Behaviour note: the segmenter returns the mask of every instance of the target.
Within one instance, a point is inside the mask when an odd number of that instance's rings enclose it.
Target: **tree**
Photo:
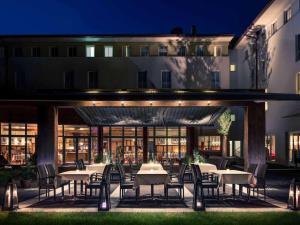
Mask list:
[[[228,109],[218,118],[217,122],[218,132],[222,137],[222,153],[223,157],[226,157],[228,152],[228,139],[227,137],[229,133],[232,122],[231,118],[231,114],[229,109]]]

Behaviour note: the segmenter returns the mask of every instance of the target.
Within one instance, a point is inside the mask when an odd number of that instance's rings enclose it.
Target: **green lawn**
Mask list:
[[[130,213],[57,213],[10,213],[2,212],[0,215],[0,224],[3,225],[12,225],[10,224],[21,225],[25,224],[32,225],[83,225],[87,224],[96,225],[98,224],[107,225],[115,224],[120,225],[166,225],[170,224],[187,225],[205,224],[212,225],[234,225],[238,224],[245,225],[279,225],[300,224],[300,213],[281,213],[277,212],[273,213],[207,213],[203,212],[195,213]]]

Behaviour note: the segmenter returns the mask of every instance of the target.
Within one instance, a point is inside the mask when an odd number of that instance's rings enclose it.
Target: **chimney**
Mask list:
[[[196,25],[192,25],[191,32],[192,36],[196,36],[197,34],[197,29]]]

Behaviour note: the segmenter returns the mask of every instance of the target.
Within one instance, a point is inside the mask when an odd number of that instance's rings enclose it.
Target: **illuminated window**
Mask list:
[[[213,56],[216,57],[222,56],[222,46],[214,46],[214,49]]]
[[[236,72],[236,65],[235,64],[231,64],[230,67],[230,72]]]
[[[113,57],[113,46],[104,46],[104,56],[107,57]]]
[[[284,23],[286,24],[292,17],[292,11],[291,6],[290,8],[284,11]]]
[[[125,57],[129,57],[130,55],[130,46],[123,46],[123,56]]]
[[[95,46],[91,45],[87,46],[86,47],[86,57],[95,57]]]
[[[198,148],[202,151],[221,151],[221,137],[219,136],[199,136],[198,139]]]
[[[159,49],[159,56],[167,56],[168,54],[168,47],[166,46],[160,46]]]

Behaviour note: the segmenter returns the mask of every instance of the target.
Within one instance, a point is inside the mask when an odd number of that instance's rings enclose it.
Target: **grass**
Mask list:
[[[275,213],[214,213],[212,212],[208,213],[202,212],[196,213],[75,213],[12,213],[2,212],[0,215],[0,224],[3,225],[69,225],[84,225],[88,224],[95,225],[111,225],[115,224],[120,225],[167,225],[171,224],[182,225],[230,225],[277,225],[275,224],[286,225],[299,224],[300,218],[300,213],[293,212],[289,213],[273,212]]]

